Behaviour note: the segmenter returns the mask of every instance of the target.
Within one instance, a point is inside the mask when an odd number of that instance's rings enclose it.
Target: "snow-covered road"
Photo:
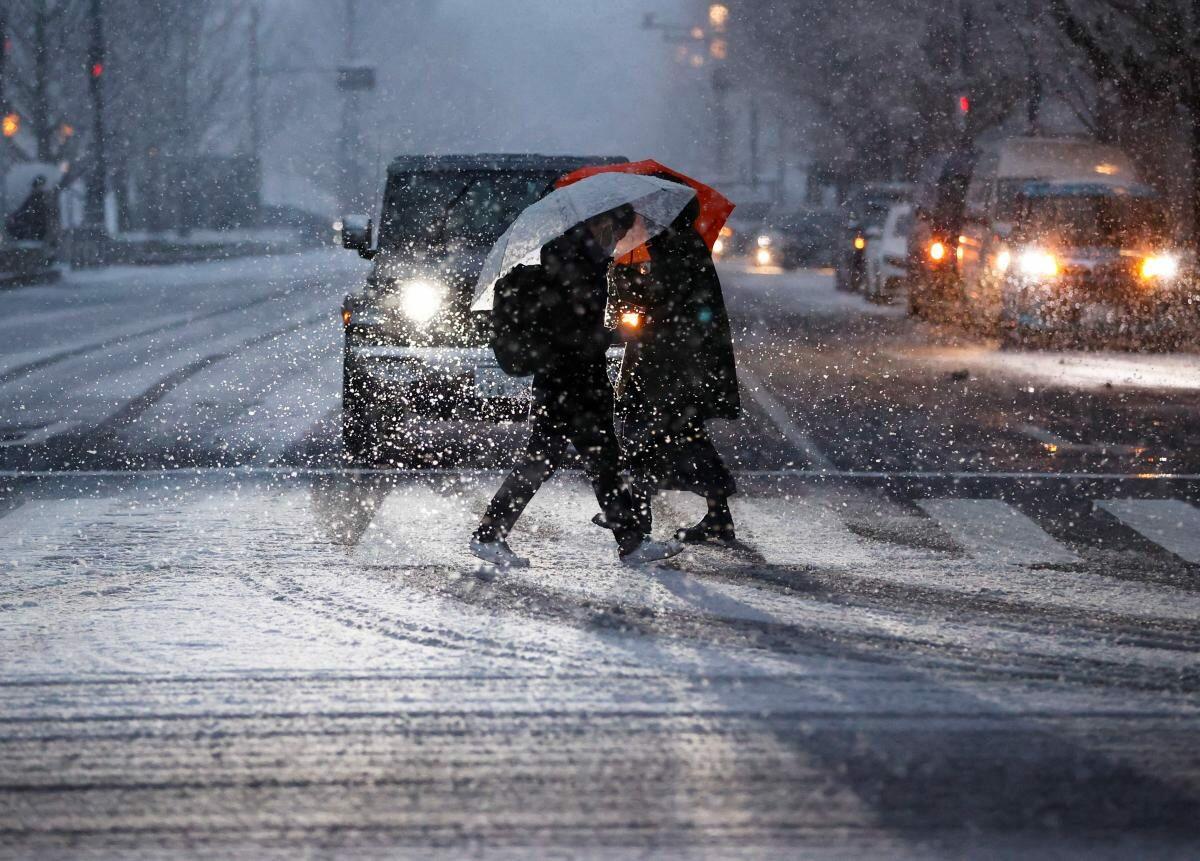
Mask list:
[[[1088,375],[1030,379],[1021,371],[1058,358],[1008,352],[958,341],[832,290],[827,275],[726,272],[747,393],[747,419],[718,428],[719,444],[740,468],[736,548],[697,548],[654,570],[618,565],[609,534],[587,523],[596,505],[578,474],[567,473],[536,496],[512,541],[534,567],[498,575],[477,569],[464,544],[522,428],[430,421],[424,444],[446,449],[436,469],[345,470],[336,435],[340,369],[336,306],[362,270],[352,257],[320,254],[275,261],[95,274],[57,286],[0,293],[0,460],[0,857],[165,857],[511,856],[894,857],[1195,855],[1200,817],[1200,513],[1193,442],[1200,404],[1187,386],[1094,385]],[[699,516],[700,500],[673,492],[659,499],[654,522],[664,533]],[[1190,356],[1068,356],[1070,363],[1185,367]]]

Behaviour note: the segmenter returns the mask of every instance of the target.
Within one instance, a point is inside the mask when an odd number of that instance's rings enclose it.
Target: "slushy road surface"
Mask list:
[[[1060,853],[1085,857],[1195,856],[1200,818],[1200,357],[1010,351],[834,292],[829,275],[725,269],[747,409],[745,421],[715,425],[716,440],[739,470],[738,546],[697,548],[656,569],[619,566],[609,535],[587,523],[596,506],[579,474],[568,471],[539,493],[511,541],[534,567],[490,577],[466,552],[466,538],[523,433],[521,424],[410,420],[417,448],[411,469],[347,470],[340,449],[340,297],[364,274],[358,261],[325,252],[263,261],[101,272],[0,295],[0,854],[16,857],[97,855],[292,858],[304,846],[340,855],[450,857],[484,849],[518,858],[551,851],[621,858],[640,848],[662,857],[911,856]],[[700,516],[700,499],[672,492],[659,499],[655,523],[665,533]]]

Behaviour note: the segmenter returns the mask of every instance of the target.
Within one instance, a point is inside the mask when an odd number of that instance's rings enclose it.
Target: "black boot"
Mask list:
[[[686,544],[697,544],[712,540],[728,544],[737,540],[731,512],[726,497],[709,497],[708,502],[708,512],[701,521],[691,527],[678,530],[675,535],[676,540]]]

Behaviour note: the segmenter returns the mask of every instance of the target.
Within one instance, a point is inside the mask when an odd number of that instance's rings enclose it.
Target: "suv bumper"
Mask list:
[[[490,347],[347,346],[345,360],[359,384],[382,396],[427,392],[441,399],[449,398],[456,401],[487,401],[491,400],[528,401],[530,378],[514,378],[502,372]]]

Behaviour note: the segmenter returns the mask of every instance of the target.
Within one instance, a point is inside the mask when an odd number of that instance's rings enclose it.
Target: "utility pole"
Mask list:
[[[342,179],[342,192],[343,206],[348,212],[358,204],[358,185],[355,167],[357,160],[357,120],[359,108],[358,94],[356,89],[346,89],[343,94],[341,129],[341,136],[339,160]],[[357,0],[345,0],[345,64],[347,68],[355,66],[356,56]]]
[[[7,3],[0,1],[0,115],[7,116],[9,112],[6,81],[8,58],[10,46],[7,15],[8,11]],[[8,168],[8,138],[0,138],[0,215],[7,215],[7,196],[6,192]],[[4,241],[4,231],[0,228],[0,246]]]
[[[259,40],[260,18],[260,8],[257,0],[253,0],[250,7],[248,84],[249,94],[249,147],[254,177],[254,223],[261,224],[262,156],[261,94],[260,90],[262,67]]]
[[[89,231],[98,237],[106,232],[106,221],[105,206],[107,186],[107,173],[105,111],[103,84],[106,56],[103,23],[102,0],[90,0],[89,14],[90,18],[89,80],[93,111],[93,164],[85,199],[85,222]]]
[[[759,148],[760,128],[758,102],[757,96],[752,94],[750,99],[749,114],[749,166],[751,187],[754,191],[758,191],[759,179]]]
[[[260,8],[258,2],[253,2],[250,7],[249,50],[249,147],[251,156],[257,161],[261,158],[261,143],[262,129],[260,112],[261,104],[261,94],[260,90],[262,69],[259,39],[260,21]]]

